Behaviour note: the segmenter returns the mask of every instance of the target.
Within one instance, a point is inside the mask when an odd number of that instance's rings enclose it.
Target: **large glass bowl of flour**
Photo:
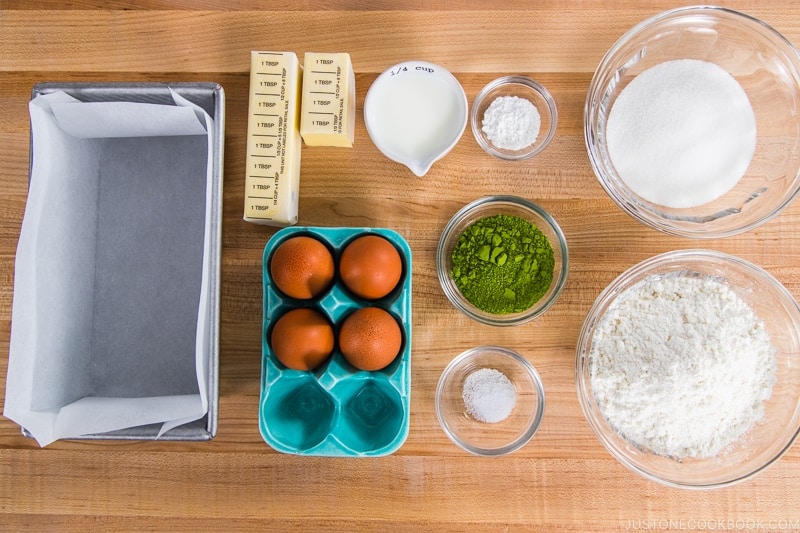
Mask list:
[[[669,486],[692,489],[706,489],[730,485],[751,478],[779,459],[791,446],[800,428],[800,307],[778,280],[761,268],[738,257],[711,250],[683,250],[657,255],[632,267],[610,283],[591,306],[582,328],[576,351],[576,387],[583,414],[603,446],[625,466],[644,477]]]
[[[638,24],[621,37],[603,57],[591,81],[584,109],[584,133],[590,161],[601,184],[613,201],[636,220],[666,233],[693,238],[716,238],[734,235],[755,228],[779,214],[800,192],[800,56],[794,46],[773,28],[745,14],[723,8],[704,6],[669,10]]]

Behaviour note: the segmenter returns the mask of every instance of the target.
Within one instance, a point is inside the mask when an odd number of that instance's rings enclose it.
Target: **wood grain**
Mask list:
[[[16,247],[27,191],[30,91],[38,81],[217,81],[225,87],[226,99],[219,425],[217,437],[208,443],[60,441],[41,450],[8,419],[0,417],[0,530],[231,530],[332,531],[336,530],[451,531],[524,530],[609,531],[723,523],[800,526],[800,449],[796,446],[757,478],[727,489],[695,493],[666,488],[636,476],[614,460],[595,438],[580,411],[574,385],[574,351],[582,321],[596,296],[617,275],[634,263],[664,251],[702,246],[733,253],[764,266],[800,298],[800,206],[796,203],[758,230],[729,239],[698,242],[660,234],[634,221],[612,204],[593,175],[583,142],[583,102],[594,69],[607,48],[633,24],[675,3],[658,0],[645,6],[631,0],[530,2],[515,0],[482,4],[460,0],[357,3],[342,0],[318,1],[86,0],[0,1],[0,252],[0,406],[5,389]],[[354,149],[303,148],[300,225],[389,227],[407,237],[413,252],[413,320],[411,429],[406,443],[392,456],[367,460],[302,457],[277,454],[262,440],[257,427],[261,344],[261,252],[275,229],[242,222],[249,50],[349,51],[356,71],[358,117]],[[555,141],[538,157],[514,164],[488,158],[467,131],[453,151],[421,179],[381,155],[368,138],[362,116],[365,92],[378,74],[398,61],[421,58],[449,67],[463,85],[470,102],[485,83],[503,74],[529,74],[552,90],[560,112]],[[435,250],[441,230],[455,211],[478,196],[497,193],[515,194],[540,202],[561,223],[571,249],[568,285],[553,309],[535,322],[515,328],[494,328],[473,324],[448,304],[435,275]],[[520,351],[540,372],[548,395],[544,421],[534,440],[510,457],[492,460],[474,458],[456,448],[439,428],[434,410],[434,392],[441,370],[460,351],[479,344],[498,344]],[[800,43],[800,13],[795,2],[734,1],[728,4],[767,21],[794,43]]]

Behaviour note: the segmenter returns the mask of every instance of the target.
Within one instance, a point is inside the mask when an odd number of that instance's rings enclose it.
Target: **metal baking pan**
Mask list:
[[[208,180],[197,180],[197,187],[206,190],[191,197],[204,199],[205,204],[192,206],[206,213],[210,231],[206,229],[207,240],[203,260],[209,279],[205,296],[201,300],[198,315],[205,315],[208,326],[207,333],[201,343],[206,345],[202,353],[208,353],[205,393],[208,403],[207,413],[201,418],[173,428],[159,436],[160,423],[143,425],[112,431],[82,435],[80,439],[199,441],[209,440],[215,436],[217,428],[218,406],[219,325],[223,164],[225,96],[222,87],[215,83],[191,82],[174,83],[39,83],[33,87],[32,97],[60,91],[82,102],[97,102],[120,101],[174,105],[171,91],[205,110],[213,120],[213,126],[209,132],[210,142],[208,148],[209,167]],[[178,226],[183,222],[177,217],[171,224]],[[31,143],[31,170],[33,167],[33,143]],[[30,432],[23,427],[22,433],[31,437]],[[175,157],[179,158],[184,154],[176,153]]]

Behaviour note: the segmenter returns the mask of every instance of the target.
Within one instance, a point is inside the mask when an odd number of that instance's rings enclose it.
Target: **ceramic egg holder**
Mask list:
[[[411,298],[411,251],[406,241],[395,231],[378,228],[336,228],[290,227],[278,231],[268,242],[263,254],[263,303],[261,392],[259,412],[259,429],[264,440],[277,451],[294,454],[324,456],[382,456],[397,451],[408,435],[410,408]],[[401,326],[403,340],[400,352],[394,361],[384,369],[376,371],[362,371],[349,364],[339,350],[337,341],[331,357],[314,370],[304,371],[289,369],[277,360],[270,346],[271,325],[288,310],[300,307],[312,307],[330,319],[337,337],[342,322],[350,313],[364,306],[379,306],[393,315]],[[274,250],[287,239],[301,235],[313,236],[327,246],[333,255],[337,270],[332,287],[313,300],[300,300],[287,297],[274,286],[269,276],[269,261]],[[403,264],[401,279],[390,294],[378,300],[365,300],[354,295],[343,284],[338,272],[338,264],[342,249],[354,239],[368,234],[379,235],[393,244],[400,254]]]

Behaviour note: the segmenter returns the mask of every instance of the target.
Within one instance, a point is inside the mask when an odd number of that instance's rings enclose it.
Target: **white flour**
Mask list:
[[[609,156],[622,180],[638,195],[656,204],[676,208],[695,207],[714,200],[733,188],[745,173],[754,154],[756,143],[756,124],[754,112],[746,94],[735,78],[716,64],[698,60],[684,59],[664,62],[642,72],[625,87],[613,105],[608,118],[607,139]]]
[[[597,328],[590,357],[591,386],[599,408],[611,426],[632,443],[660,455],[681,459],[688,457],[704,458],[714,456],[734,442],[764,416],[763,402],[771,396],[776,371],[775,350],[762,322],[745,302],[726,285],[717,280],[674,274],[665,276],[651,276],[628,289],[608,311]]]
[[[533,144],[538,136],[541,126],[541,116],[533,103],[526,99],[515,96],[502,96],[493,100],[485,112],[482,122],[482,129],[491,143],[497,148],[511,150],[520,150]]]
[[[467,412],[479,422],[496,423],[508,418],[516,403],[516,391],[512,382],[499,370],[488,368],[482,368],[473,372],[466,377],[463,387],[462,396]]]

